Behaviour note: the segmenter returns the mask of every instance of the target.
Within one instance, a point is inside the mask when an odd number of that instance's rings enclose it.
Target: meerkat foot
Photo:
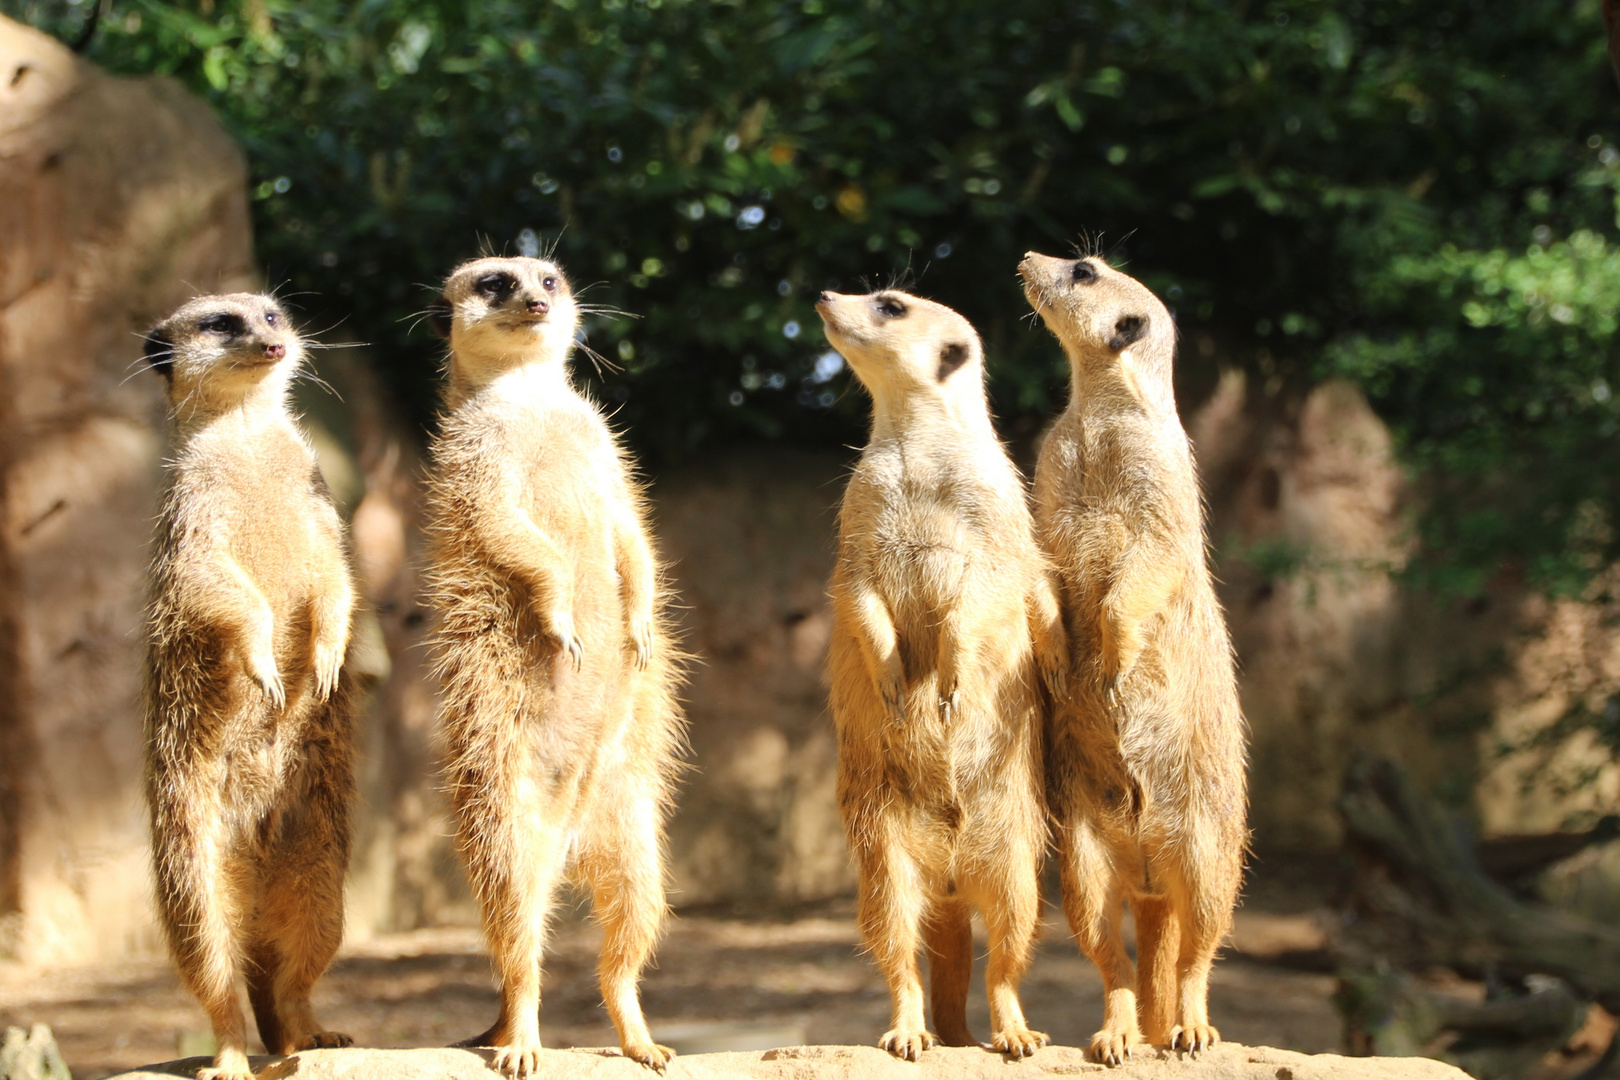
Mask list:
[[[1132,1058],[1134,1046],[1142,1040],[1137,1031],[1119,1031],[1105,1028],[1092,1035],[1088,1053],[1092,1060],[1111,1066],[1123,1065]]]
[[[660,1073],[665,1072],[669,1063],[677,1054],[673,1049],[656,1043],[647,1042],[626,1044],[621,1048],[625,1056]]]
[[[1067,696],[1068,668],[1066,660],[1060,652],[1042,652],[1037,661],[1048,693],[1055,700],[1060,701]]]
[[[299,1044],[298,1050],[345,1048],[353,1046],[353,1039],[348,1034],[334,1031],[320,1031],[314,1033]]]
[[[526,1040],[508,1045],[495,1047],[491,1064],[497,1070],[518,1080],[524,1080],[538,1075],[541,1046],[537,1040],[530,1042]]]
[[[217,1053],[212,1065],[198,1070],[196,1080],[253,1080],[254,1075],[245,1051],[238,1049],[230,1049]]]
[[[1038,1049],[1049,1044],[1050,1040],[1047,1034],[1029,1029],[1024,1024],[1010,1027],[994,1033],[990,1044],[994,1050],[1015,1058],[1029,1057]]]
[[[914,1029],[910,1030],[897,1028],[884,1033],[879,1044],[881,1048],[904,1060],[916,1062],[920,1059],[923,1052],[934,1047],[938,1042],[938,1037],[924,1029]]]
[[[1172,1050],[1183,1049],[1195,1054],[1212,1047],[1220,1041],[1219,1031],[1207,1022],[1201,1024],[1177,1025],[1171,1031],[1168,1042]]]

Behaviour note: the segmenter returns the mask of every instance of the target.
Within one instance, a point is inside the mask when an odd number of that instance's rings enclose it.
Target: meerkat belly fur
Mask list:
[[[267,296],[235,294],[195,298],[149,332],[145,357],[168,380],[176,447],[168,469],[152,574],[146,695],[146,782],[159,913],[184,984],[203,1004],[213,1024],[218,1053],[203,1080],[246,1080],[250,1074],[236,977],[245,976],[261,1039],[271,1054],[349,1044],[349,1037],[319,1028],[308,995],[340,945],[352,791],[353,701],[345,661],[355,597],[339,520],[318,472],[312,449],[288,410],[286,392],[305,351],[278,304]]]
[[[1078,664],[1070,695],[1053,713],[1048,745],[1048,796],[1054,818],[1066,915],[1078,942],[1104,975],[1105,1021],[1090,1045],[1095,1057],[1118,1063],[1140,1039],[1197,1050],[1219,1040],[1207,1010],[1207,983],[1213,956],[1230,926],[1247,839],[1244,731],[1230,640],[1208,568],[1202,504],[1191,448],[1176,411],[1171,380],[1176,333],[1169,312],[1145,286],[1096,258],[1062,260],[1030,253],[1020,266],[1027,298],[1062,344],[1073,370],[1072,399],[1043,442],[1036,474],[1037,524],[1042,542],[1060,573],[1064,611]],[[1121,907],[1128,900],[1136,917],[1138,969],[1134,971],[1121,939]]]
[[[984,389],[981,342],[968,321],[939,304],[893,291],[864,296],[823,293],[817,306],[832,344],[844,355],[873,398],[872,431],[842,501],[838,558],[832,585],[835,626],[830,648],[831,704],[839,738],[838,798],[859,871],[859,919],[862,935],[890,985],[894,1020],[880,1045],[912,1061],[937,1040],[926,1026],[916,950],[923,943],[929,953],[933,1018],[944,1043],[973,1045],[964,1014],[971,962],[970,905],[983,912],[991,938],[987,984],[994,1047],[1020,1057],[1048,1041],[1027,1027],[1017,995],[1039,919],[1038,866],[1046,842],[1040,752],[1041,674],[1060,682],[1066,655],[1055,592],[1033,534],[1024,485],[991,426]]]
[[[567,363],[581,315],[561,269],[545,260],[480,259],[459,267],[449,278],[434,320],[451,344],[446,404],[435,446],[428,502],[434,603],[441,621],[434,648],[442,689],[441,728],[459,845],[480,905],[502,995],[495,1027],[469,1042],[496,1047],[496,1066],[520,1077],[538,1068],[541,953],[553,892],[570,876],[588,886],[605,933],[599,975],[604,1001],[628,1056],[661,1071],[673,1053],[652,1041],[639,1004],[638,981],[665,917],[662,835],[684,731],[676,699],[681,664],[667,624],[665,586],[648,535],[643,497],[601,412],[570,385]]]

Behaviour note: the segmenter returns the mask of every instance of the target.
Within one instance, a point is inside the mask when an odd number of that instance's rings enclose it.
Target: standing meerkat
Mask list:
[[[966,319],[944,306],[894,290],[862,296],[822,293],[817,306],[829,338],[873,397],[872,432],[841,503],[839,555],[831,585],[835,622],[830,648],[831,704],[839,741],[839,804],[859,869],[859,919],[862,935],[890,984],[894,1020],[880,1045],[911,1061],[937,1041],[926,1025],[916,951],[921,940],[929,950],[933,1020],[948,1045],[974,1045],[965,1021],[971,958],[970,905],[983,912],[991,938],[987,983],[994,1048],[1019,1058],[1049,1041],[1028,1028],[1017,996],[1039,917],[1038,865],[1047,839],[1041,785],[1041,674],[1059,684],[1067,659],[1056,596],[1034,536],[1023,482],[996,436],[987,410],[980,339]]]
[[[311,448],[287,406],[288,387],[304,357],[304,346],[273,297],[234,294],[193,299],[151,330],[144,345],[147,362],[167,379],[176,446],[159,519],[148,622],[149,649],[146,690],[146,782],[159,913],[183,981],[209,1014],[218,1048],[212,1067],[199,1071],[199,1080],[249,1080],[245,1029],[235,979],[244,974],[262,1042],[271,1054],[351,1044],[348,1036],[322,1029],[312,1014],[309,993],[340,945],[352,792],[353,699],[344,660],[350,638],[354,593],[340,525]]]
[[[1029,253],[1019,266],[1027,298],[1062,344],[1072,369],[1072,400],[1046,436],[1036,472],[1037,530],[1058,571],[1069,638],[1089,666],[1076,669],[1072,692],[1053,713],[1048,746],[1048,795],[1057,835],[1065,913],[1081,948],[1100,968],[1107,994],[1103,1027],[1091,1040],[1092,1055],[1119,1064],[1141,1040],[1199,1051],[1220,1039],[1207,1014],[1207,983],[1213,957],[1231,924],[1247,838],[1244,730],[1230,640],[1208,568],[1202,504],[1190,443],[1178,419],[1171,382],[1176,331],[1168,310],[1144,285],[1095,258],[1065,260]],[[1125,900],[1136,915],[1139,978],[1122,944],[1121,920]]]
[[[605,932],[599,972],[602,994],[627,1056],[661,1071],[674,1052],[653,1042],[640,1007],[637,984],[665,916],[662,833],[683,738],[683,722],[674,694],[682,676],[666,613],[668,596],[647,531],[645,502],[622,450],[598,408],[570,385],[568,363],[581,315],[562,270],[535,258],[486,258],[464,263],[450,275],[433,317],[450,346],[446,407],[434,445],[428,506],[433,601],[441,620],[433,651],[442,686],[441,727],[458,836],[501,985],[501,1009],[494,1027],[468,1043],[493,1046],[498,1068],[525,1077],[538,1069],[541,954],[553,893],[567,876],[588,885]]]

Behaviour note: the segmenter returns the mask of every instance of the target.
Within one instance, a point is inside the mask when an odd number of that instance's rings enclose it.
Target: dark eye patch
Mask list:
[[[484,275],[477,280],[474,285],[474,291],[481,295],[493,300],[499,301],[509,295],[516,288],[516,280],[511,274],[499,272]]]
[[[542,286],[549,292],[555,292],[558,284],[556,278],[552,276],[548,276],[543,279]]]
[[[1089,284],[1095,282],[1098,278],[1098,273],[1088,260],[1079,260],[1074,265],[1072,272],[1072,280],[1078,284]]]
[[[275,326],[279,324],[280,320],[280,315],[274,311],[269,311],[264,314],[265,321],[268,325]]]
[[[966,364],[969,358],[969,351],[963,343],[949,343],[942,347],[937,370],[937,381],[942,383],[952,374]]]
[[[1114,336],[1109,339],[1108,346],[1113,351],[1119,351],[1141,339],[1147,331],[1148,317],[1139,315],[1127,315],[1121,317],[1116,323]]]
[[[240,336],[246,332],[246,324],[244,319],[239,315],[232,313],[220,313],[206,317],[198,322],[198,330],[203,332],[220,334],[229,337]]]
[[[891,297],[880,298],[876,306],[878,311],[886,317],[891,318],[898,318],[904,316],[907,310],[904,304]]]

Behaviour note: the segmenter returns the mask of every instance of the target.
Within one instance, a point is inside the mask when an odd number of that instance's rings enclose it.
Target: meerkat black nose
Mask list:
[[[284,345],[280,344],[268,344],[264,346],[264,354],[269,358],[277,360],[282,359],[286,353],[286,349]]]
[[[526,304],[526,308],[530,313],[539,314],[545,314],[549,312],[549,303],[543,300],[529,300]]]
[[[835,294],[825,290],[819,293],[817,304],[819,305],[831,303]]]

